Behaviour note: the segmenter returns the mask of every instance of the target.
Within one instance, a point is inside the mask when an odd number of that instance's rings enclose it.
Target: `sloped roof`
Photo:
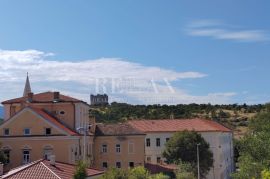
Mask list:
[[[18,112],[13,116],[7,120],[2,123],[1,126],[2,127],[11,120],[16,119],[14,118],[25,110],[27,110],[27,109],[32,111],[36,114],[40,116],[41,118],[47,121],[58,128],[64,131],[70,135],[74,136],[76,135],[80,135],[75,131],[69,128],[60,122],[58,119],[51,115],[46,112],[45,110],[37,108],[30,107],[26,107],[24,108]]]
[[[43,103],[54,102],[54,92],[43,92],[45,93],[34,94],[31,103]],[[58,102],[81,102],[86,103],[81,100],[70,97],[65,95],[59,94],[59,98]],[[23,97],[12,99],[2,102],[2,104],[6,104],[17,103],[26,102],[28,99],[27,95],[26,97]]]
[[[177,166],[173,164],[158,164],[146,163],[145,166],[146,169],[150,171],[151,174],[166,173],[174,172],[177,168]]]
[[[74,172],[75,174],[76,166],[74,165],[58,162],[55,162],[55,165],[51,165],[49,161],[42,159],[20,167],[14,169],[10,171],[2,176],[3,179],[55,179],[69,179],[73,178]],[[104,172],[99,170],[88,168],[85,170],[87,171],[87,175],[88,177],[93,176],[95,176],[103,174]]]
[[[53,116],[49,114],[45,111],[41,109],[30,107],[29,108],[31,109],[41,116],[43,118],[51,123],[55,125],[59,128],[65,131],[71,135],[79,135],[78,133],[67,127],[63,124],[57,119]]]
[[[188,130],[191,131],[193,130],[199,132],[231,132],[231,130],[220,124],[216,122],[210,120],[198,119],[169,119],[165,120],[134,120],[127,122],[135,128],[141,131],[146,132],[172,132]]]
[[[144,133],[137,129],[126,123],[122,123],[118,124],[97,124],[95,134],[98,136],[113,136],[130,135],[144,135]]]

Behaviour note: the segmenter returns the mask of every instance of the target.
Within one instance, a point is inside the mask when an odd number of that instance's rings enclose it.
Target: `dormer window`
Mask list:
[[[10,132],[11,131],[7,128],[4,129],[4,134],[5,136],[9,136]]]
[[[31,133],[30,128],[25,128],[24,131],[24,135],[30,135]]]

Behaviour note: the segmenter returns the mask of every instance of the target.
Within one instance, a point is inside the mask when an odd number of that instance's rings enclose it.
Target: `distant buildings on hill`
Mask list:
[[[92,95],[91,93],[90,98],[91,105],[107,105],[108,103],[108,95],[106,94],[102,94]]]

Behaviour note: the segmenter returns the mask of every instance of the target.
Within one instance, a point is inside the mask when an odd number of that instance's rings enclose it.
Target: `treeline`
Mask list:
[[[90,111],[90,115],[94,116],[98,122],[122,122],[131,119],[174,119],[193,118],[200,117],[217,120],[222,120],[232,118],[237,121],[240,116],[239,114],[250,113],[257,113],[266,109],[268,105],[258,104],[259,105],[236,104],[222,105],[200,104],[189,104],[167,105],[132,105],[130,104],[113,102],[109,105],[99,106],[92,106]]]

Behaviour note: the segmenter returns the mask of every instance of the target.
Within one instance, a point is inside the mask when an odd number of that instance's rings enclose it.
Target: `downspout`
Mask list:
[[[73,121],[74,125],[73,123],[74,127],[74,128],[76,132],[76,107],[74,103],[75,102],[71,102],[72,106],[73,104],[73,108],[74,112],[73,115],[74,121],[73,119],[74,123]]]

